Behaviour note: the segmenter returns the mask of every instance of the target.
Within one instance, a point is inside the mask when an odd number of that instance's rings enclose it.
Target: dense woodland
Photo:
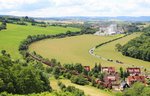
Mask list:
[[[28,63],[23,60],[20,60],[12,61],[11,56],[8,54],[7,54],[5,50],[2,50],[2,55],[0,55],[0,92],[7,91],[8,93],[21,94],[37,93],[47,91],[51,91],[50,82],[49,84],[48,76],[43,70],[43,68],[39,62],[31,62],[33,61],[28,62]]]
[[[141,59],[146,61],[150,61],[150,32],[144,32],[141,36],[134,39],[130,41],[126,44],[122,46],[119,44],[116,45],[116,46],[119,52],[120,51],[121,51],[123,55],[129,56],[134,58]]]

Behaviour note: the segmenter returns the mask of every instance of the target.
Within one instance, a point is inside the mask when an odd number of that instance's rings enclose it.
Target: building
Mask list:
[[[115,67],[102,67],[102,72],[111,73],[115,73]]]
[[[86,71],[90,71],[90,66],[84,66],[84,68]]]
[[[116,72],[112,74],[105,74],[103,79],[104,83],[104,86],[110,88],[115,88],[116,86],[119,87],[119,80],[120,78],[118,73]]]
[[[140,75],[141,73],[141,72],[140,68],[127,68],[127,73],[128,71],[129,75],[133,76],[136,75]]]
[[[112,35],[124,33],[124,31],[122,27],[123,26],[120,26],[116,24],[111,24],[109,25],[103,25],[99,26],[99,31],[96,32],[95,35]]]
[[[129,88],[130,87],[127,83],[126,81],[122,81],[120,84],[120,89],[122,92],[125,88]]]
[[[145,77],[146,76],[128,76],[127,80],[127,84],[130,85],[134,84],[136,82],[140,82],[146,84]]]

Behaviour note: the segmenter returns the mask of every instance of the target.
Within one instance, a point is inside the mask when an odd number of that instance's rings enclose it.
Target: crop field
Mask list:
[[[11,55],[14,59],[19,58],[20,58],[20,55],[18,51],[18,47],[21,41],[27,37],[29,35],[45,34],[56,34],[65,32],[69,30],[72,31],[79,31],[79,29],[75,28],[71,28],[55,27],[52,26],[44,28],[43,27],[31,26],[30,25],[28,26],[19,25],[11,24],[7,24],[7,30],[4,30],[0,31],[0,50],[1,50],[5,49],[7,52],[11,54]]]
[[[95,54],[99,54],[98,55],[103,57],[106,58],[114,60],[118,60],[123,62],[124,63],[123,66],[125,65],[125,67],[128,67],[128,65],[133,66],[131,65],[138,67],[142,67],[143,65],[143,69],[145,68],[150,69],[150,62],[145,61],[137,59],[132,58],[130,57],[124,56],[120,53],[122,52],[117,52],[115,49],[115,45],[118,43],[122,45],[123,45],[129,41],[130,40],[141,35],[141,33],[135,33],[133,34],[128,36],[113,42],[107,44],[100,47],[95,50]]]
[[[46,58],[52,59],[53,58],[54,58],[61,62],[62,64],[67,63],[83,63],[81,64],[86,65],[95,66],[93,65],[97,62],[98,63],[107,64],[108,66],[107,62],[103,62],[103,61],[92,56],[89,53],[90,48],[91,48],[101,43],[118,37],[122,35],[110,36],[104,36],[86,35],[82,35],[80,36],[69,37],[58,39],[48,39],[42,40],[38,42],[32,43],[29,49],[31,50],[29,51],[35,51],[39,54]]]
[[[89,85],[84,85],[86,86],[78,85],[70,82],[72,81],[65,79],[61,79],[58,81],[60,81],[67,86],[73,86],[79,89],[84,91],[87,96],[114,96],[114,93],[103,90],[101,90]],[[52,79],[54,80],[50,80],[52,88],[55,90],[59,90],[60,92],[59,86],[57,84],[58,80]]]

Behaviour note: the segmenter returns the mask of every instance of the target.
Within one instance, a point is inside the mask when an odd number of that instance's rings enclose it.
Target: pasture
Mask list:
[[[45,58],[49,58],[50,59],[54,58],[61,62],[62,64],[67,63],[83,63],[81,64],[86,65],[95,66],[93,65],[97,62],[98,63],[107,64],[108,66],[107,62],[102,63],[104,62],[103,61],[92,56],[89,53],[90,48],[91,48],[99,44],[104,42],[118,37],[122,35],[110,36],[104,36],[86,35],[80,35],[82,36],[77,36],[69,37],[58,39],[47,39],[36,42],[30,45],[29,50],[31,51],[35,51],[39,54]]]
[[[67,86],[73,86],[79,89],[84,91],[87,96],[114,96],[114,93],[99,89],[98,89],[94,87],[89,85],[84,85],[86,86],[78,85],[70,82],[72,81],[65,79],[61,79],[58,81],[60,81]],[[50,82],[52,84],[50,84],[53,89],[56,90],[60,91],[60,89],[58,85],[57,84],[58,80],[53,79],[51,79]]]
[[[105,58],[109,59],[122,61],[124,64],[122,65],[126,65],[123,67],[128,67],[128,65],[132,66],[139,67],[143,66],[143,70],[145,68],[150,69],[150,62],[145,61],[129,57],[122,55],[121,52],[117,52],[115,49],[115,45],[118,43],[122,45],[126,44],[126,43],[132,39],[141,35],[141,33],[133,33],[133,34],[123,38],[107,44],[100,47],[95,50],[95,54],[96,54]]]
[[[129,57],[124,56],[120,53],[115,50],[115,45],[118,43],[122,44],[122,45],[126,43],[130,40],[136,37],[140,36],[141,33],[135,33],[133,34],[128,36],[113,42],[107,44],[102,46],[95,50],[95,53],[101,56],[106,58],[115,60],[119,60],[125,63],[126,64],[116,64],[116,63],[103,60],[90,55],[89,52],[90,48],[91,48],[99,44],[118,37],[122,35],[108,36],[103,36],[87,35],[83,35],[79,36],[69,37],[58,39],[47,39],[36,42],[32,44],[31,45],[29,49],[31,51],[35,51],[39,54],[45,58],[51,59],[54,58],[61,62],[62,64],[67,63],[80,63],[83,65],[88,65],[92,67],[96,64],[94,63],[101,63],[103,67],[104,66],[112,66],[119,70],[120,67],[124,67],[124,68],[132,66],[132,65],[139,66],[143,66],[146,68],[150,68],[149,66],[149,62],[144,61],[136,59]],[[129,64],[130,66],[128,66]]]
[[[68,27],[70,28],[56,27],[50,26],[45,28],[41,27],[33,26],[29,25],[27,26],[19,25],[11,24],[7,24],[7,30],[4,30],[0,31],[0,50],[4,50],[3,49],[7,51],[7,52],[11,54],[12,58],[16,59],[20,58],[21,55],[19,53],[18,48],[21,41],[25,39],[28,35],[46,34],[54,34],[63,33],[69,30],[72,31],[78,31],[81,29],[74,28]]]

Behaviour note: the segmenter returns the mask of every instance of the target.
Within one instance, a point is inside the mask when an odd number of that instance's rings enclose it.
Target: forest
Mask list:
[[[129,56],[134,58],[141,59],[146,61],[150,61],[150,32],[146,32],[141,35],[141,36],[134,39],[130,41],[126,44],[121,47],[121,51],[123,55]]]

